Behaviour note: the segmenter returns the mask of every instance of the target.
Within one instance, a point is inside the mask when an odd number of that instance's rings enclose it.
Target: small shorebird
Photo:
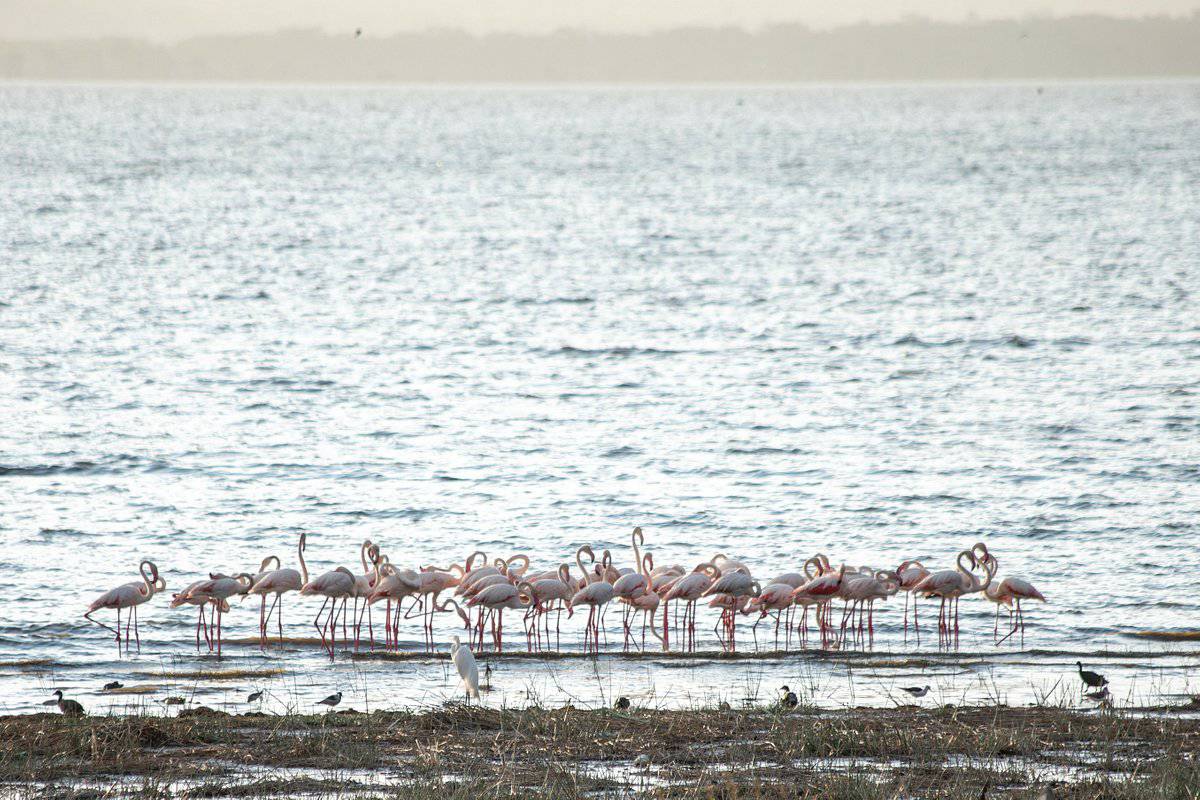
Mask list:
[[[252,703],[261,700],[263,695],[263,690],[258,690],[249,694],[246,701],[248,703]]]
[[[342,692],[338,690],[338,692],[325,698],[316,704],[325,705],[331,708],[331,709],[339,704],[342,698]]]
[[[1109,688],[1105,687],[1100,690],[1086,693],[1085,696],[1089,699],[1098,702],[1105,702],[1110,696]]]
[[[779,702],[779,706],[783,708],[792,709],[798,707],[798,697],[786,684],[780,688],[781,696]]]
[[[923,687],[900,687],[902,691],[907,693],[916,698],[921,698],[927,695],[931,687],[927,685]]]
[[[626,697],[622,696],[617,699],[614,705],[614,709],[624,711],[629,710],[631,706],[630,700]]]
[[[111,681],[103,686],[103,691],[110,691],[122,688],[124,686],[121,682],[117,681]]]
[[[1092,671],[1083,669],[1081,662],[1077,661],[1077,667],[1080,677],[1086,688],[1098,689],[1107,685],[1108,681],[1104,676]]]
[[[54,693],[56,699],[43,702],[43,705],[56,705],[62,714],[66,716],[73,717],[84,716],[86,712],[81,704],[74,700],[64,698],[62,690],[56,690]]]

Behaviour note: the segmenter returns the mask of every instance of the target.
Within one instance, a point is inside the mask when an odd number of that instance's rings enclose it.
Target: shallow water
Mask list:
[[[119,661],[111,638],[79,617],[95,594],[135,577],[139,558],[153,558],[175,591],[211,570],[242,571],[272,552],[292,563],[297,532],[307,530],[313,571],[356,562],[358,541],[373,538],[401,565],[524,551],[549,568],[588,542],[628,563],[628,530],[640,524],[659,563],[693,564],[720,550],[748,561],[760,578],[795,569],[816,550],[852,564],[892,566],[905,557],[945,567],[959,549],[985,538],[1007,574],[1033,579],[1051,603],[1029,608],[1028,656],[857,677],[837,662],[799,658],[761,662],[504,662],[497,703],[529,693],[593,704],[615,691],[666,703],[772,694],[779,682],[815,684],[814,699],[832,704],[889,702],[886,681],[934,683],[947,703],[995,682],[1015,701],[1072,681],[1073,654],[1133,654],[1105,663],[1119,696],[1188,691],[1195,644],[1131,638],[1138,630],[1183,631],[1196,627],[1200,482],[1200,140],[1200,84],[1108,85],[673,90],[504,90],[0,86],[0,567],[8,585],[0,611],[0,662],[51,659],[50,669],[0,665],[0,711],[34,710],[52,685],[80,693],[141,669],[196,667],[191,613],[157,600],[142,610],[143,655]],[[281,697],[320,699],[333,685],[374,686],[372,704],[433,703],[454,693],[442,663],[340,661],[332,674],[316,648],[287,651]],[[965,601],[963,651],[993,653],[989,604]],[[937,643],[904,644],[895,604],[877,613],[876,649],[910,655]],[[315,604],[290,601],[286,618],[292,635],[309,635]],[[256,610],[237,606],[226,622],[232,636],[253,634]],[[702,648],[716,646],[702,612]]]

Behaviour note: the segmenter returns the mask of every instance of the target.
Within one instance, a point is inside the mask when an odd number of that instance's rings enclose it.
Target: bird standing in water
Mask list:
[[[258,690],[249,694],[246,701],[248,703],[252,703],[261,700],[263,694],[263,690]]]
[[[74,700],[64,698],[62,690],[56,690],[54,693],[56,699],[43,702],[43,705],[56,705],[62,714],[69,717],[75,717],[84,716],[86,712],[81,704]]]
[[[915,698],[921,698],[927,695],[931,687],[927,685],[923,687],[900,687],[902,691],[907,693]]]
[[[798,697],[786,684],[780,688],[781,695],[779,702],[779,707],[787,709],[795,709],[798,705]]]
[[[113,681],[104,685],[103,690],[106,691],[110,691],[118,689],[123,688],[123,684],[118,681]]]
[[[468,701],[473,697],[477,699],[480,697],[478,668],[474,655],[468,646],[462,645],[459,636],[452,637],[451,656],[466,694]]]
[[[1077,667],[1080,677],[1086,688],[1098,689],[1107,685],[1108,681],[1104,676],[1092,671],[1084,670],[1081,662],[1077,661]]]
[[[338,690],[338,692],[325,698],[317,703],[320,704],[325,705],[331,708],[331,709],[339,704],[342,698],[342,692]]]

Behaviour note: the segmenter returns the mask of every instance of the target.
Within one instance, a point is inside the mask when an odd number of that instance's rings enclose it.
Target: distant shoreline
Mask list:
[[[798,25],[778,25],[759,30],[686,28],[639,36],[566,31],[543,35],[474,35],[453,31],[357,38],[314,30],[290,30],[269,34],[206,36],[168,44],[114,38],[55,41],[0,41],[0,79],[12,80],[405,85],[763,85],[1157,79],[1200,77],[1200,12],[1186,17],[1163,16],[1126,19],[1091,15],[947,23],[918,20],[817,30]]]

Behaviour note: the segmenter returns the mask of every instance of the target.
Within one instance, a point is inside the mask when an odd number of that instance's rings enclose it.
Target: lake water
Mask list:
[[[767,579],[822,551],[838,562],[894,567],[904,557],[948,567],[957,551],[982,538],[1000,559],[1000,574],[1030,578],[1051,602],[1029,607],[1027,642],[992,646],[990,603],[964,599],[962,658],[927,659],[937,640],[903,641],[898,602],[877,609],[876,655],[849,661],[802,654],[756,662],[589,660],[498,662],[492,702],[600,702],[618,692],[664,705],[772,694],[785,681],[825,704],[889,702],[893,684],[932,683],[943,702],[980,700],[995,692],[1016,703],[1076,682],[1076,657],[1106,670],[1119,697],[1143,700],[1192,689],[1196,645],[1137,636],[1200,628],[1200,84],[1181,82],[983,86],[541,90],[0,86],[0,576],[0,712],[35,710],[55,686],[100,710],[118,702],[93,696],[105,680],[148,683],[210,703],[234,700],[261,679],[172,685],[161,673],[216,666],[192,647],[193,614],[158,598],[141,609],[142,655],[120,660],[110,635],[80,618],[90,600],[154,559],[172,591],[212,571],[241,572],[273,552],[293,566],[297,533],[307,531],[310,569],[357,564],[357,543],[370,537],[402,566],[524,552],[549,569],[587,542],[629,563],[628,531],[640,524],[658,563],[692,564],[724,551]],[[318,648],[297,645],[281,653],[231,645],[220,667],[285,668],[269,685],[275,705],[306,704],[339,686],[374,707],[439,702],[456,691],[441,661],[326,660]],[[288,633],[307,637],[318,604],[289,597]],[[258,612],[248,600],[226,617],[229,636],[253,636]],[[700,612],[701,649],[714,649],[712,612]],[[619,650],[616,614],[609,614],[609,650]],[[450,614],[438,622],[440,642],[456,631]],[[415,648],[420,629],[407,622],[401,633]],[[563,625],[576,649],[579,617]]]

